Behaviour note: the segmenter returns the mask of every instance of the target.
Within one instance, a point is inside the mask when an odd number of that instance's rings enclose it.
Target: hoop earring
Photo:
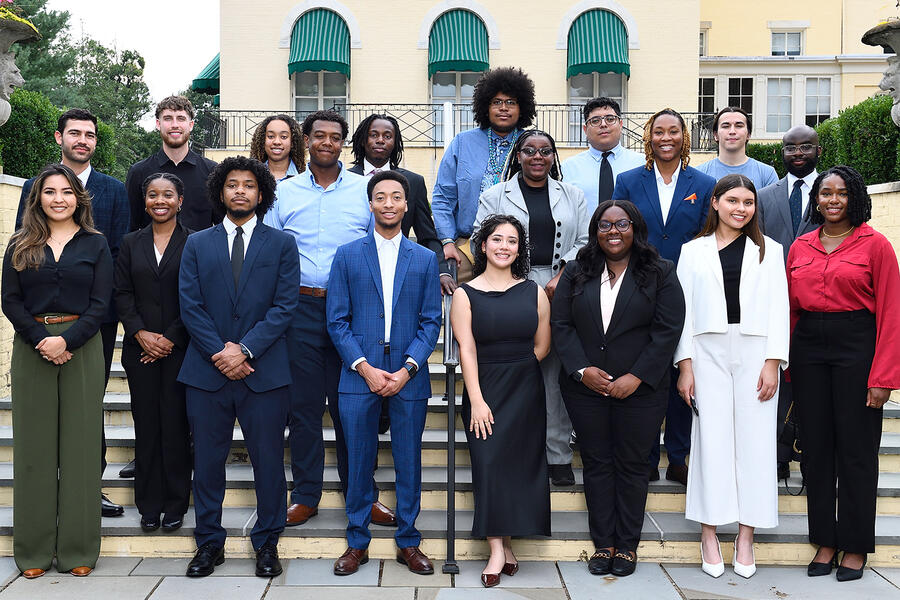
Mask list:
[[[815,210],[821,214],[821,211],[819,205],[817,204],[815,208]]]

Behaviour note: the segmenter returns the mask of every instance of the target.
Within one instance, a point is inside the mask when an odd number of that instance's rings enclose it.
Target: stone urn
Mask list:
[[[880,46],[893,52],[900,48],[900,19],[892,19],[881,23],[866,32],[861,39],[863,43],[873,46]],[[878,87],[888,93],[893,98],[893,105],[891,111],[892,119],[896,125],[900,127],[900,57],[895,55],[887,58],[888,66],[884,72],[884,75]]]
[[[40,35],[32,23],[20,17],[7,7],[0,5],[0,125],[4,124],[8,119],[11,113],[11,107],[9,101],[10,96],[16,88],[24,86],[24,80],[15,63],[15,56],[10,50],[13,43],[26,40],[39,39]]]

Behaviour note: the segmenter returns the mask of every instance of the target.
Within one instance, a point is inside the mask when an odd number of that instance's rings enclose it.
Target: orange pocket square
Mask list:
[[[697,197],[696,193],[692,193],[691,195],[684,198],[684,201],[690,201],[691,204],[694,204],[697,199]]]

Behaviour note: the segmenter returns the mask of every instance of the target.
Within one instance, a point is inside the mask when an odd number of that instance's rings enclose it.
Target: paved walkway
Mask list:
[[[771,599],[776,600],[883,600],[900,599],[900,568],[870,568],[860,581],[839,584],[831,577],[809,579],[801,567],[762,567],[750,581],[734,575],[731,570],[715,581],[693,566],[639,563],[637,572],[626,579],[589,576],[584,562],[523,562],[516,577],[504,577],[499,587],[485,591],[480,584],[481,562],[460,561],[461,574],[454,577],[440,574],[440,563],[436,563],[437,575],[426,577],[414,575],[392,560],[372,560],[353,576],[337,577],[331,573],[332,560],[284,560],[285,573],[271,580],[254,577],[252,559],[229,559],[211,576],[200,580],[183,577],[188,559],[101,557],[95,572],[84,579],[52,572],[31,582],[20,577],[11,558],[0,558],[0,600],[419,600],[518,599],[541,600],[590,600],[612,598],[631,600]]]

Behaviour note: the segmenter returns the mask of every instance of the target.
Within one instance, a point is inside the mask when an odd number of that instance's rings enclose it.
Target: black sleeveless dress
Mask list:
[[[472,533],[474,537],[550,535],[550,493],[545,451],[546,410],[543,380],[539,363],[534,354],[534,335],[538,327],[537,287],[534,281],[526,280],[503,292],[481,291],[463,284],[471,305],[473,334],[476,345],[481,392],[494,417],[493,434],[486,439],[477,439],[468,429],[471,416],[471,407],[467,391],[463,396],[462,414],[471,458],[475,508]]]

